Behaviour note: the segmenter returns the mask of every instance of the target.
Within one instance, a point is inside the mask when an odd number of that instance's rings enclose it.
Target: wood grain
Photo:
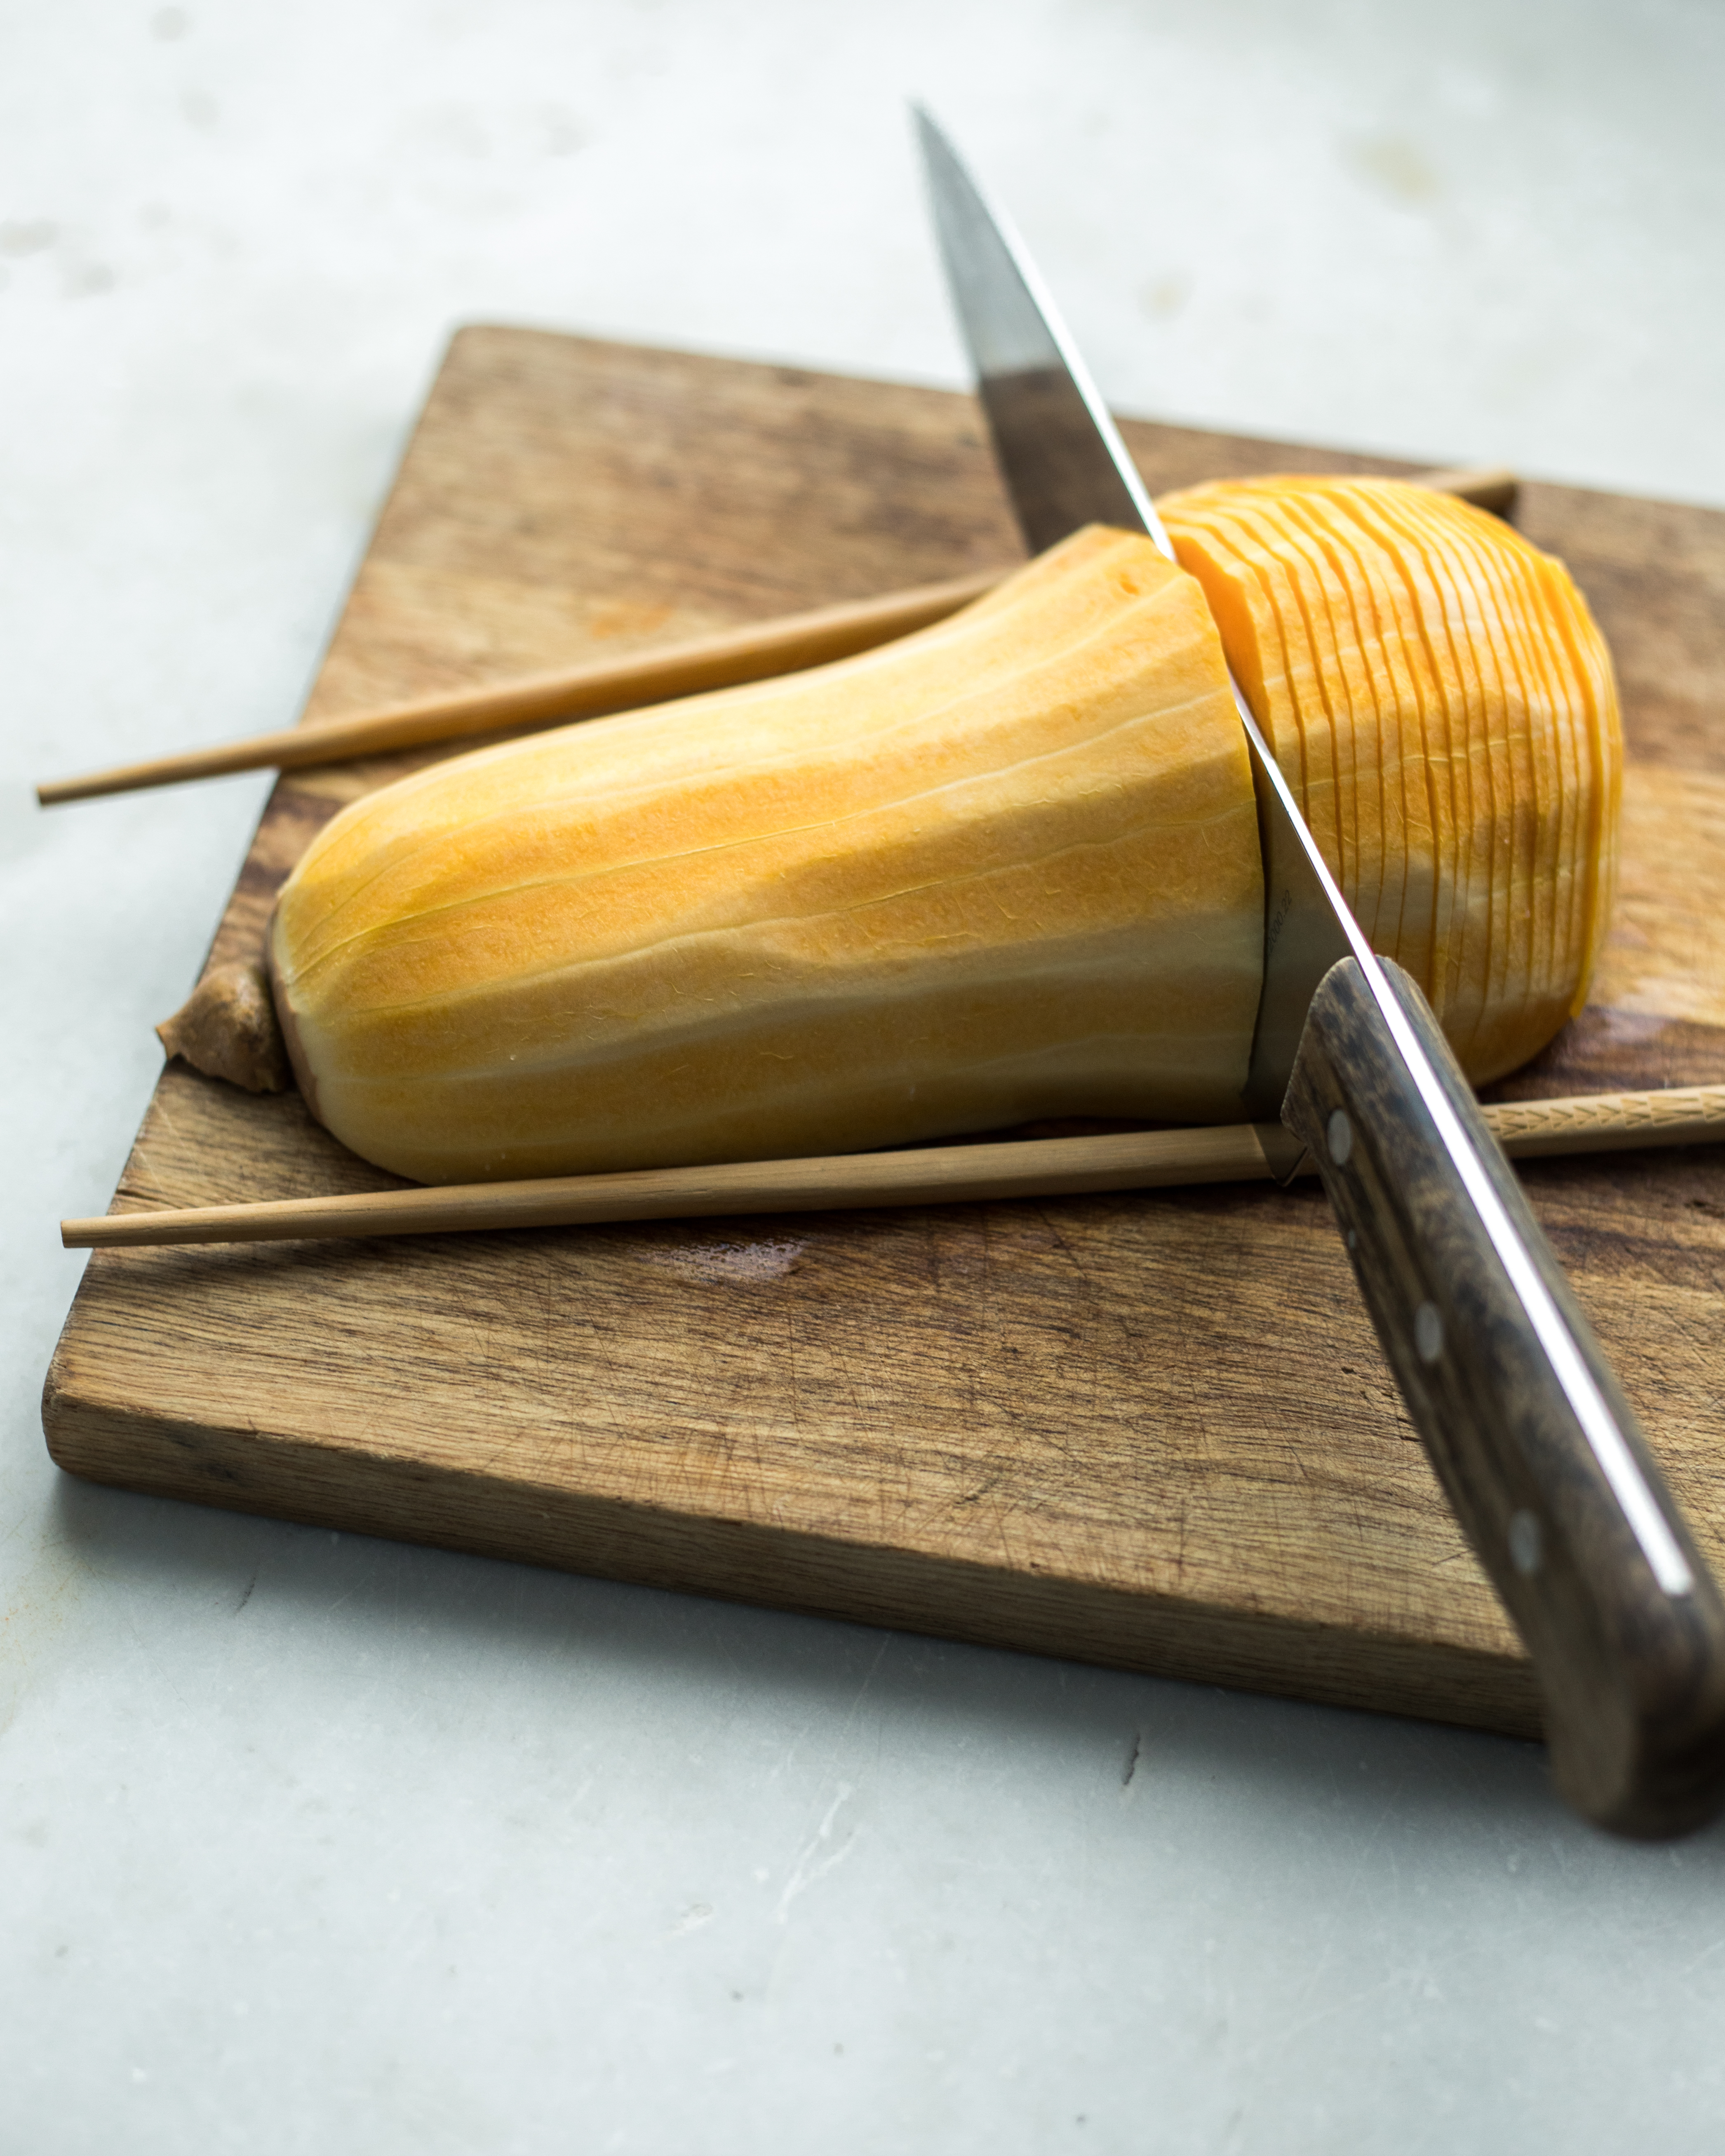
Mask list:
[[[44,1417],[54,1455],[73,1472],[199,1501],[1189,1676],[1527,1732],[1538,1719],[1528,1668],[1402,1416],[1320,1191],[1228,1188],[699,1224],[511,1231],[449,1239],[98,1253],[92,1260],[49,1377]],[[931,391],[490,328],[459,337],[427,406],[312,696],[319,717],[988,568],[1019,552],[970,399]],[[1505,1096],[1722,1082],[1725,1050],[1706,894],[1725,888],[1725,516],[1527,485],[1517,521],[1571,562],[1614,643],[1625,687],[1632,754],[1625,905],[1593,1007]],[[1712,1562],[1725,1554],[1719,1296],[1725,1270],[1725,1159],[1712,1147],[1531,1164],[1529,1193]],[[253,1098],[171,1065],[141,1127],[116,1207],[221,1204],[377,1188],[382,1179],[311,1124],[296,1097]],[[424,752],[285,778],[275,789],[211,959],[251,955],[280,876],[341,802],[429,757]],[[1125,431],[1153,490],[1255,470],[1386,470],[1382,461],[1132,424]]]

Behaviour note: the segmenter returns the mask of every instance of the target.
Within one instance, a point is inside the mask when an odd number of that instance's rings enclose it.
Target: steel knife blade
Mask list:
[[[1266,896],[1263,983],[1245,1093],[1249,1114],[1278,1120],[1286,1171],[1311,1150],[1343,1232],[1355,1276],[1410,1414],[1459,1519],[1513,1617],[1535,1663],[1558,1785],[1574,1807],[1604,1826],[1644,1837],[1681,1833],[1712,1817],[1725,1798],[1725,1606],[1596,1341],[1418,985],[1373,952],[1350,911],[1237,682],[1233,685],[1258,802]],[[915,110],[939,249],[1005,485],[1029,547],[1038,552],[1090,521],[1142,531],[1174,558],[1148,491],[1023,244],[926,110]]]

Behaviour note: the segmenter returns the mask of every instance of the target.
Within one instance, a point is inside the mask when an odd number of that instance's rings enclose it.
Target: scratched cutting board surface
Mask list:
[[[1216,1190],[443,1238],[96,1254],[49,1373],[44,1419],[54,1457],[77,1475],[208,1503],[1205,1680],[1532,1732],[1538,1707],[1526,1662],[1401,1414],[1319,1192]],[[502,328],[456,338],[409,449],[311,697],[308,718],[1003,563],[1020,552],[970,398],[943,393]],[[1532,485],[1517,521],[1571,564],[1615,644],[1630,732],[1622,900],[1592,1006],[1508,1091],[1527,1096],[1725,1079],[1725,515]],[[1725,1147],[1529,1164],[1531,1196],[1701,1537],[1725,1566]],[[388,1186],[310,1122],[296,1095],[257,1100],[172,1065],[164,1073],[120,1184],[116,1207],[207,1204]],[[424,755],[290,776],[276,787],[212,952],[212,963],[255,949],[276,886],[324,819]],[[1336,454],[1146,424],[1127,427],[1153,489],[1266,469],[1396,470]]]

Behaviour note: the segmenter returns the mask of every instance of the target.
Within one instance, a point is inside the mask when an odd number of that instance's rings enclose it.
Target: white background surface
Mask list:
[[[78,1273],[53,1223],[104,1208],[159,1060],[150,1029],[190,982],[264,793],[262,778],[38,814],[27,779],[290,721],[448,329],[496,318],[946,382],[961,373],[922,222],[901,100],[926,95],[1019,216],[1111,396],[1124,408],[1725,502],[1720,382],[1725,13],[1713,4],[875,0],[859,10],[774,0],[306,0],[158,9],[105,0],[0,4],[0,960],[6,970],[3,1440],[0,1476],[0,2146],[18,2152],[726,2150],[1231,2151],[1716,2148],[1725,2129],[1725,1833],[1664,1851],[1610,1845],[1558,1811],[1529,1747],[747,1610],[162,1504],[66,1482],[43,1455],[36,1394]]]

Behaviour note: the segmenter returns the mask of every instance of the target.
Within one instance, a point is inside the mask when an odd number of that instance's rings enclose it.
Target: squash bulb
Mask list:
[[[270,938],[275,998],[311,1111],[357,1153],[412,1178],[444,1182],[859,1150],[1063,1113],[1192,1123],[1236,1118],[1261,977],[1262,881],[1252,783],[1218,634],[1199,584],[1141,536],[1091,526],[1060,544],[959,614],[897,643],[814,670],[567,727],[445,761],[349,806],[315,840],[281,892]]]

